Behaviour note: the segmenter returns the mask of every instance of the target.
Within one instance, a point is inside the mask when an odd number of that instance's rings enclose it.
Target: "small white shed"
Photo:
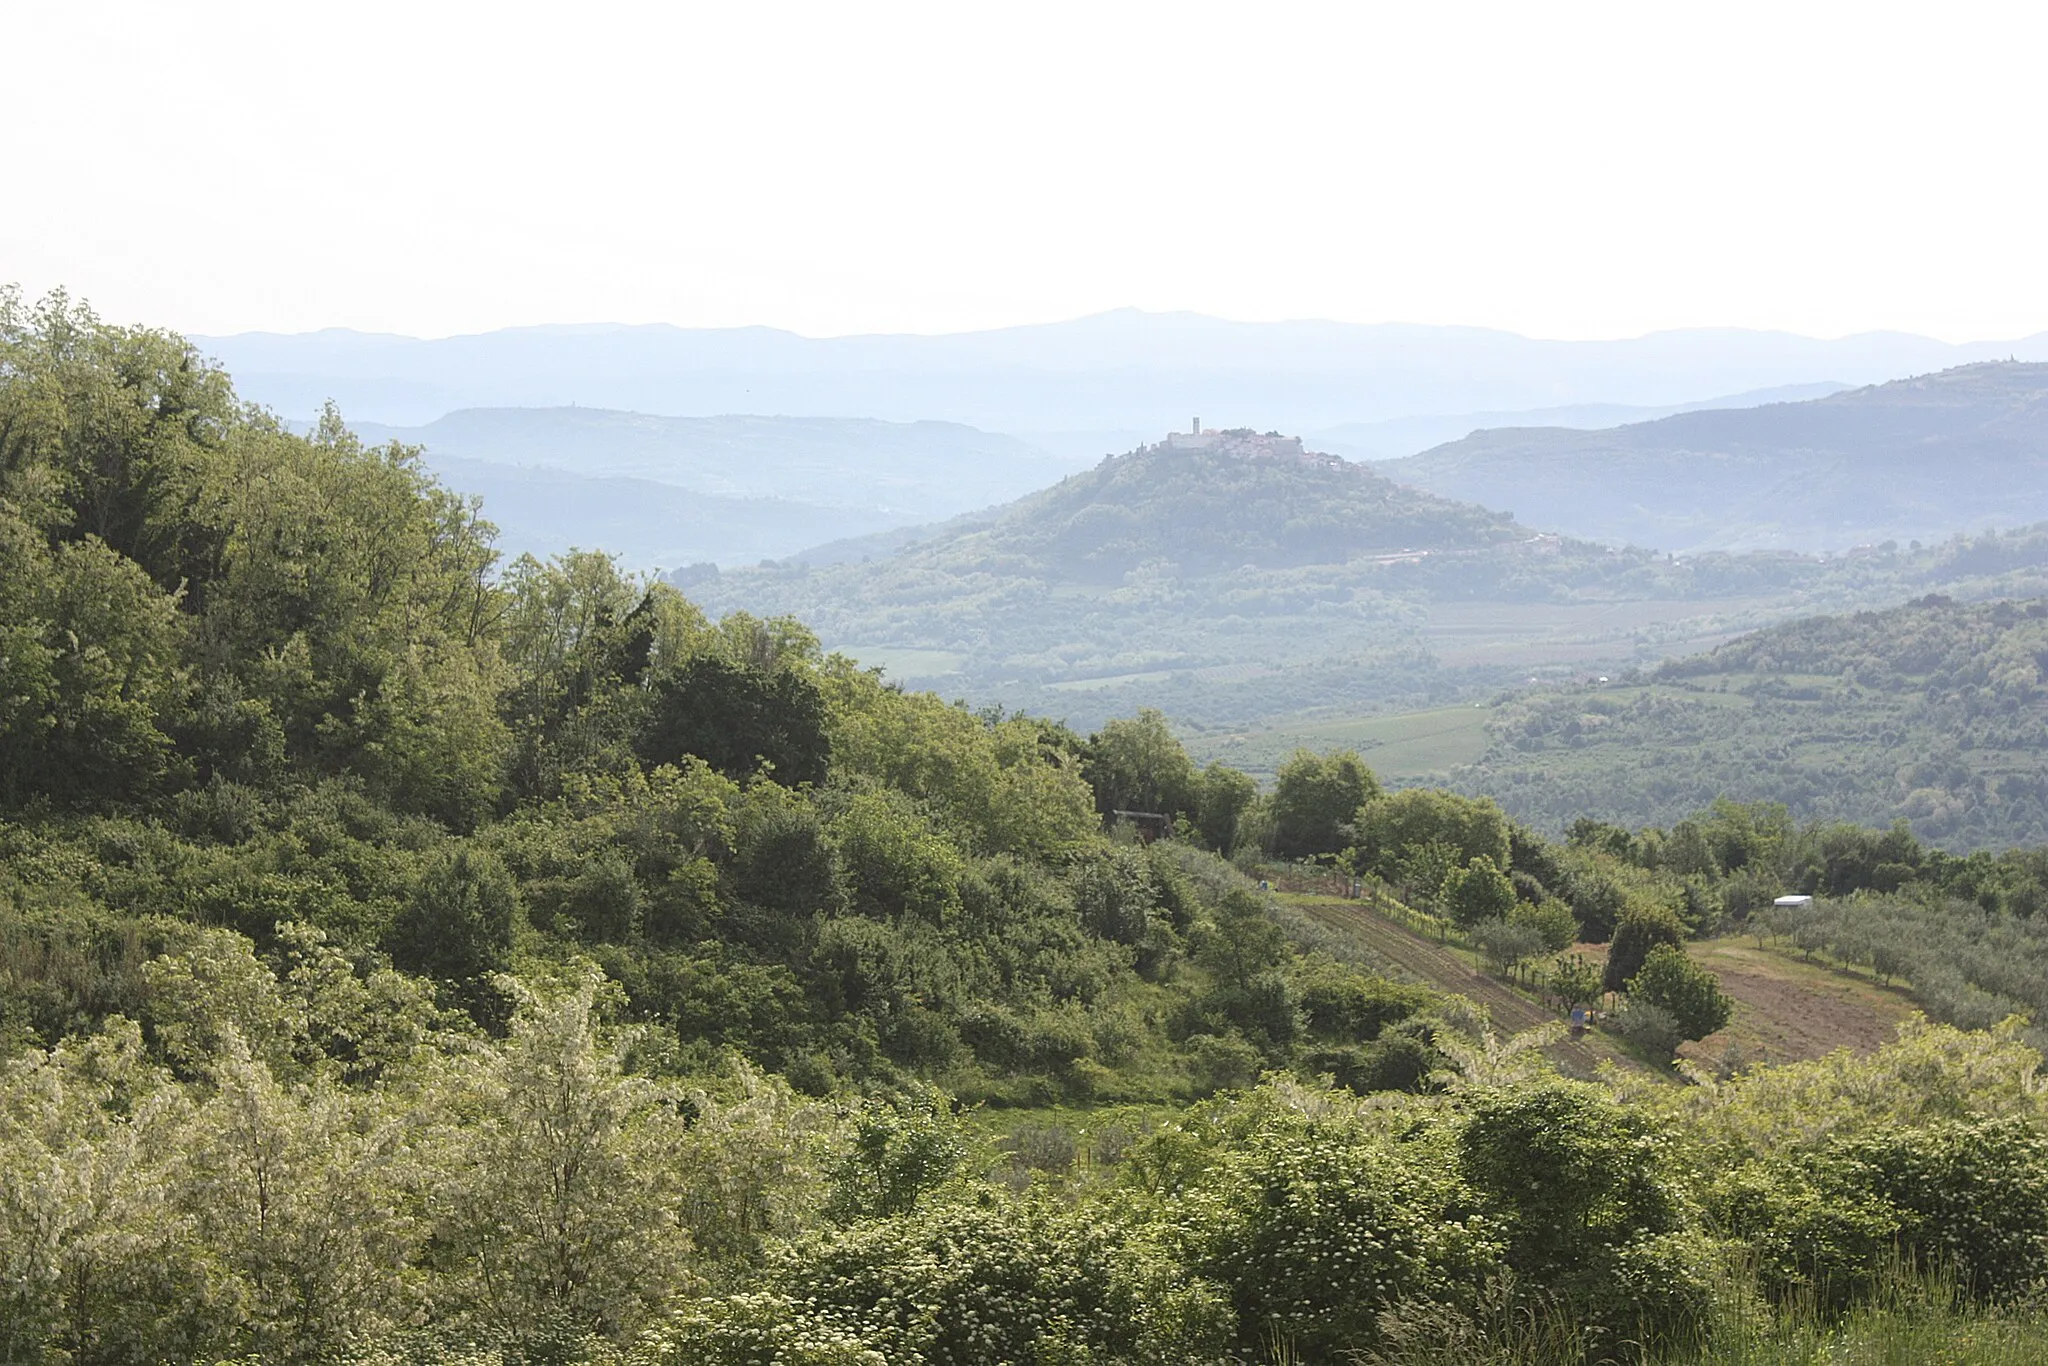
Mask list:
[[[1811,909],[1814,903],[1814,898],[1809,895],[1789,895],[1776,898],[1773,904],[1778,909],[1804,910]]]

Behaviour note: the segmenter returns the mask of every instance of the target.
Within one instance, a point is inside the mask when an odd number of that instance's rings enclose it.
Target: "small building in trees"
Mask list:
[[[1109,812],[1113,822],[1131,824],[1141,842],[1148,844],[1154,841],[1171,835],[1173,826],[1172,818],[1170,814],[1117,809]]]

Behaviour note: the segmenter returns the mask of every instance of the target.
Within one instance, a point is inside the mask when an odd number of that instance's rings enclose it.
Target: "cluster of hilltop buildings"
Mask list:
[[[1189,432],[1170,432],[1163,443],[1167,449],[1209,451],[1251,459],[1283,460],[1307,464],[1335,465],[1343,463],[1338,457],[1305,450],[1301,438],[1273,433],[1259,434],[1248,428],[1222,429],[1204,429],[1196,417]]]

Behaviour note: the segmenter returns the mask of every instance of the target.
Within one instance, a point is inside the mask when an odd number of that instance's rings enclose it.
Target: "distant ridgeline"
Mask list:
[[[2048,364],[1982,363],[1794,403],[1692,412],[1600,431],[1535,428],[1489,430],[1380,467],[1392,477],[1447,497],[1505,502],[1534,523],[1608,543],[1654,546],[1671,551],[1760,548],[1837,550],[1894,539],[1936,539],[1967,528],[2012,527],[2048,519]]]
[[[1483,759],[1457,776],[1459,787],[1495,796],[1511,813],[1542,826],[1560,827],[1581,815],[1634,824],[1672,821],[1720,796],[1785,802],[1796,817],[1883,825],[1904,818],[1921,837],[1955,849],[2048,842],[2048,598],[1965,605],[1931,595],[1893,610],[1806,619],[1767,629],[1612,687],[1589,686],[1542,693],[1506,706]]]

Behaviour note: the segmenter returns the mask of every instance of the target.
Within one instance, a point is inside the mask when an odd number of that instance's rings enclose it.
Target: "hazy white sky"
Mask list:
[[[2042,56],[2048,7],[2016,4],[1750,3],[1047,3],[459,3],[4,0],[0,23],[12,115],[0,236],[0,281],[71,287],[109,316],[207,333],[340,325],[434,336],[532,322],[766,323],[808,333],[952,330],[1054,319],[1126,305],[1257,319],[1304,317],[1481,324],[1567,338],[1706,324],[1775,327],[1825,335],[1889,326],[1961,340],[2048,330]]]

